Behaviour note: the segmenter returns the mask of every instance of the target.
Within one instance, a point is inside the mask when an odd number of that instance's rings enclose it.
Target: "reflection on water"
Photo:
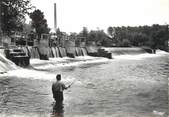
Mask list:
[[[163,117],[167,117],[168,111],[168,81],[169,67],[168,55],[162,56],[156,56],[143,59],[130,60],[128,59],[115,59],[100,63],[80,64],[81,65],[63,67],[47,70],[43,72],[38,70],[32,71],[25,75],[24,70],[20,73],[23,76],[15,74],[20,72],[18,72],[0,76],[0,116],[5,116],[14,117],[15,115],[18,117],[63,117],[63,116],[68,117],[156,117],[160,116]],[[54,102],[51,89],[52,83],[55,79],[55,74],[61,73],[66,85],[68,85],[72,82],[74,82],[71,88],[65,91],[64,94],[65,98],[64,103],[64,108],[59,108]]]

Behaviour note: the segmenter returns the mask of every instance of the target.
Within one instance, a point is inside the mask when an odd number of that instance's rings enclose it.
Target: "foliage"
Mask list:
[[[103,30],[91,30],[88,35],[87,42],[93,41],[97,43],[95,44],[101,45],[107,37],[107,36]]]
[[[89,34],[87,27],[83,27],[83,29],[79,34],[79,36],[87,38],[88,36],[88,32]]]
[[[107,32],[109,36],[111,36],[112,39],[115,35],[114,36],[115,32],[114,28],[110,26],[109,28],[108,26]]]
[[[57,38],[60,39],[61,39],[62,35],[63,35],[59,28],[58,28],[56,32]]]
[[[25,24],[27,23],[23,24],[23,32],[25,32],[27,34],[31,33],[32,29],[31,25],[29,24]]]
[[[35,30],[36,34],[37,32],[38,38],[40,41],[41,34],[45,33],[48,34],[50,30],[48,27],[47,21],[44,17],[44,15],[42,11],[38,9],[36,10],[31,13],[30,12],[30,17],[32,20],[32,26]]]
[[[29,9],[30,10],[34,7],[30,4],[30,0],[2,0],[0,1],[1,7],[1,27],[2,31],[8,35],[12,34],[11,33],[11,32],[16,31],[22,31],[23,29],[23,25],[25,21],[25,15],[29,13]]]
[[[102,30],[99,29],[95,30],[88,31],[87,27],[83,27],[83,29],[79,34],[75,33],[71,33],[70,37],[75,39],[78,36],[86,37],[86,43],[89,44],[94,41],[97,45],[109,47],[115,46],[119,47],[123,47],[138,46],[138,47],[143,46],[147,46],[153,49],[157,49],[158,48],[164,50],[168,50],[168,42],[169,36],[168,25],[161,25],[155,24],[151,26],[147,26],[131,27],[130,26],[126,27],[122,26],[123,27],[113,27],[109,26],[107,30],[108,35]]]
[[[119,27],[111,27],[115,29],[115,35],[113,39],[116,44],[116,46],[126,46],[126,39],[128,44],[128,46],[148,46],[155,49],[159,48],[160,49],[167,50],[168,47],[167,47],[165,43],[167,42],[169,38],[168,33],[168,25],[161,25],[155,24],[151,26],[147,26],[131,27],[123,27],[125,26]],[[110,30],[110,27],[107,29]]]

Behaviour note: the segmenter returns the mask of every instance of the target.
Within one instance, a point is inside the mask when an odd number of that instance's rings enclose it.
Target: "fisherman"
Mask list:
[[[61,82],[61,74],[57,74],[59,75],[56,75],[56,79],[57,81],[56,82],[52,84],[52,89],[53,97],[55,100],[57,105],[62,105],[63,103],[64,98],[63,95],[63,91],[66,89],[70,88],[70,84],[67,88],[64,83]]]

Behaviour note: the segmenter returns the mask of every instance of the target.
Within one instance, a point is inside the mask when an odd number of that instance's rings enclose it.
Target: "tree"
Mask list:
[[[59,27],[56,32],[58,42],[59,42],[60,45],[61,43],[61,41],[63,34],[60,30]]]
[[[38,9],[36,10],[31,13],[30,12],[30,17],[32,20],[32,26],[35,30],[38,36],[38,40],[40,40],[41,34],[46,33],[48,34],[50,31],[50,29],[48,27],[47,21],[44,17],[44,15],[42,11]]]
[[[23,32],[27,34],[31,33],[32,29],[31,24],[25,24],[27,23],[23,24]]]
[[[71,32],[69,38],[70,36],[70,40],[75,41],[77,36],[79,35],[75,32]]]
[[[100,45],[104,42],[107,37],[104,31],[102,30],[91,30],[88,35],[88,39],[87,42],[93,41],[97,43],[96,44]]]
[[[165,49],[166,47],[165,48],[165,43],[168,39],[169,38],[168,34],[168,30],[167,26],[160,26],[162,27],[156,26],[158,27],[154,26],[156,27],[152,27],[155,28],[152,34],[152,42],[153,40],[152,48],[156,48]]]
[[[11,32],[16,31],[22,31],[23,29],[23,25],[25,21],[25,15],[29,13],[29,11],[34,7],[30,4],[30,0],[1,0],[1,22],[0,20],[1,24],[1,27],[2,31],[8,35],[12,34],[11,33]]]
[[[88,36],[88,31],[87,27],[83,27],[83,29],[80,33],[79,36],[81,36],[87,38]]]
[[[79,43],[82,42],[86,42],[87,39],[88,41],[88,35],[89,33],[87,27],[83,27],[82,31],[78,34],[78,36],[77,40]]]
[[[114,28],[110,26],[111,27],[108,27],[107,31],[109,36],[112,38],[113,38],[115,33],[115,29]]]

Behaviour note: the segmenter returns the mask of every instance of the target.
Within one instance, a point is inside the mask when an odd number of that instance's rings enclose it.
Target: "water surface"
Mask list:
[[[71,88],[64,92],[65,97],[64,104],[64,116],[67,117],[148,117],[167,116],[168,106],[168,86],[169,64],[169,55],[160,53],[156,55],[149,55],[147,54],[131,56],[119,56],[112,60],[100,58],[87,59],[79,58],[72,60],[72,59],[58,60],[57,61],[53,60],[49,62],[40,62],[34,61],[32,67],[25,69],[21,69],[9,72],[0,76],[0,116],[8,117],[21,116],[44,117],[48,117],[52,116],[53,103],[54,101],[52,97],[51,86],[55,80],[55,76],[57,73],[61,73],[63,77],[63,80],[67,86],[72,82],[74,82]]]

